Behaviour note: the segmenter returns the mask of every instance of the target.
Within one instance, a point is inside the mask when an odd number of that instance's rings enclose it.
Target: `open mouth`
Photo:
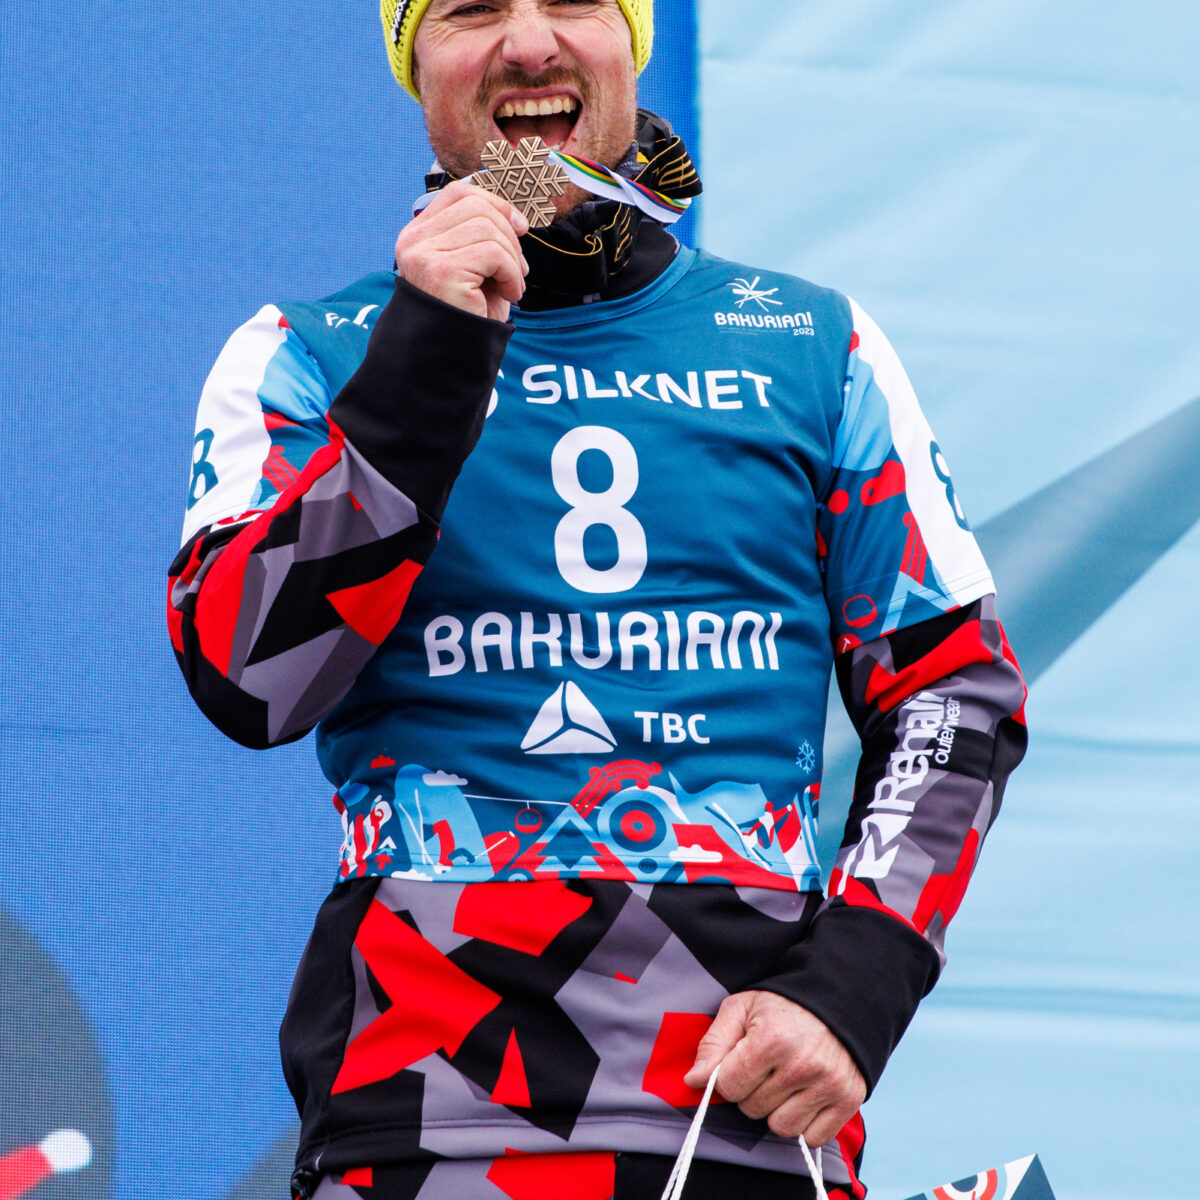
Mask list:
[[[581,110],[580,102],[573,96],[564,94],[531,98],[515,98],[504,101],[495,111],[493,118],[497,126],[510,145],[515,147],[521,139],[532,136],[540,137],[551,149],[560,149],[565,145],[579,118]]]

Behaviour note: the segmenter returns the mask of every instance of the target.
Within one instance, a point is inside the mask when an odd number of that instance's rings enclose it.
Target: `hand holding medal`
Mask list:
[[[539,137],[525,137],[515,147],[500,139],[484,145],[481,171],[425,193],[414,207],[415,220],[402,231],[396,247],[397,272],[409,282],[436,297],[474,314],[507,321],[510,304],[520,301],[529,267],[517,239],[530,230],[547,227],[556,219],[555,202],[572,182],[593,196],[631,206],[666,226],[682,217],[700,186],[679,139],[669,138],[635,179],[629,179],[600,164],[550,149]],[[657,190],[651,183],[670,186],[673,194]]]
[[[458,180],[430,196],[430,203],[401,230],[395,246],[395,273],[411,286],[447,304],[474,315],[507,322],[511,305],[523,297],[528,266],[518,239],[530,229],[529,220],[507,200],[463,180]]]

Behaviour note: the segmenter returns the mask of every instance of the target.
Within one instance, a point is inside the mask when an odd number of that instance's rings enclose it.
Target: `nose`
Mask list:
[[[557,35],[552,22],[543,11],[539,3],[515,3],[510,10],[506,24],[502,55],[506,66],[519,69],[528,74],[538,74],[556,61],[560,51]]]

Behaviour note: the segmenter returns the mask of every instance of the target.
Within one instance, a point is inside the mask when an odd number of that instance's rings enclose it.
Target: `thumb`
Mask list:
[[[734,996],[726,999],[698,1046],[697,1055],[693,1065],[684,1077],[684,1083],[691,1088],[703,1088],[714,1070],[745,1034],[747,1006],[742,996]]]

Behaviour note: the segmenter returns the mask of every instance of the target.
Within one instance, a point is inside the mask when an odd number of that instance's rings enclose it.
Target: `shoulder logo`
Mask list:
[[[372,304],[361,308],[357,315],[352,319],[331,311],[326,311],[325,318],[327,326],[334,328],[339,328],[349,323],[366,329],[370,329],[367,319],[372,312],[379,308],[379,305]]]
[[[752,283],[740,277],[727,285],[732,289],[737,301],[739,310],[743,308],[747,302],[752,301],[757,303],[760,311],[768,311],[768,305],[782,306],[782,301],[773,298],[778,291],[778,287],[765,290],[759,290],[760,277],[756,276]]]
[[[764,288],[760,286],[761,276],[757,275],[751,280],[739,276],[725,285],[731,289],[736,302],[736,310],[714,312],[714,323],[720,327],[774,331],[788,330],[795,336],[814,336],[813,316],[809,311],[790,313],[778,311],[784,307],[784,301],[776,297],[780,287]]]
[[[575,683],[569,681],[559,685],[541,706],[521,743],[521,749],[530,754],[610,754],[616,747],[616,740],[603,717]]]

